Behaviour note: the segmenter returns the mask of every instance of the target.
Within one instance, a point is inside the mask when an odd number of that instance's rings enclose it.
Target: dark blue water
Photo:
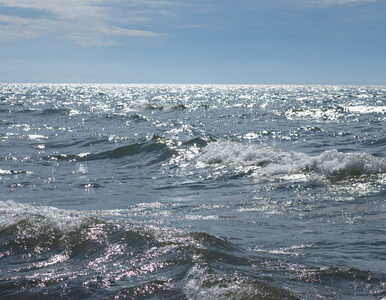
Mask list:
[[[59,298],[74,299],[150,298],[161,299],[384,299],[386,295],[386,87],[281,86],[77,85],[24,85],[2,84],[0,90],[0,298],[29,299]]]

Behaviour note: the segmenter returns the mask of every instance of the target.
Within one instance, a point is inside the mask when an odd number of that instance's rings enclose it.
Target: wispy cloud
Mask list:
[[[365,4],[378,1],[380,0],[297,0],[295,1],[290,1],[293,3],[300,3],[307,6],[329,7],[332,6],[340,5],[359,4]]]
[[[149,15],[156,15],[158,12],[163,14],[163,9],[169,5],[167,1],[144,0],[133,0],[129,1],[119,0],[11,0],[0,0],[0,7],[5,7],[12,9],[24,10],[27,12],[21,16],[16,14],[4,13],[0,16],[0,41],[7,41],[17,39],[30,39],[50,33],[55,33],[68,38],[79,44],[86,45],[99,45],[116,43],[115,38],[121,36],[152,37],[162,35],[160,33],[149,30],[145,30],[137,27],[146,25],[144,21],[149,21]],[[32,17],[33,12],[39,12],[44,13],[39,17]],[[31,17],[27,17],[30,11]]]

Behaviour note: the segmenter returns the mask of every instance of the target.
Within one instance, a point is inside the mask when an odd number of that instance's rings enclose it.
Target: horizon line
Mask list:
[[[355,87],[386,87],[386,84],[333,84],[329,83],[325,84],[301,83],[126,83],[100,82],[0,82],[0,84],[11,84],[18,85],[16,84],[35,85],[120,85],[143,86],[160,86],[164,85],[177,86],[193,86],[197,85],[206,86],[243,86],[320,86]]]

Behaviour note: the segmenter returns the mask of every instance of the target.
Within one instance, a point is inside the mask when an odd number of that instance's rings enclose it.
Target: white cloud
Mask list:
[[[23,18],[19,17],[11,16],[0,15],[0,41],[5,41],[17,39],[31,39],[37,37],[44,32],[48,32],[52,30],[51,21],[44,19],[39,20]]]
[[[57,34],[68,37],[75,42],[84,45],[99,45],[116,43],[114,37],[121,36],[152,37],[158,36],[161,34],[152,31],[135,28],[127,28],[129,24],[136,27],[142,24],[145,20],[149,21],[149,17],[143,17],[147,13],[156,14],[160,8],[169,5],[167,1],[145,0],[52,0],[0,0],[0,7],[16,8],[20,9],[33,10],[42,17],[32,18],[10,15],[0,15],[0,41],[6,41],[14,39],[31,39],[46,34],[55,32]],[[122,13],[122,11],[126,12],[126,18],[119,17]]]

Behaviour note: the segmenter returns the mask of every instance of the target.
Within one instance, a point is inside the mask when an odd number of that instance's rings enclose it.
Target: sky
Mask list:
[[[349,85],[386,85],[386,0],[172,0],[0,0],[0,82],[61,83],[184,83],[233,84],[326,84]]]

